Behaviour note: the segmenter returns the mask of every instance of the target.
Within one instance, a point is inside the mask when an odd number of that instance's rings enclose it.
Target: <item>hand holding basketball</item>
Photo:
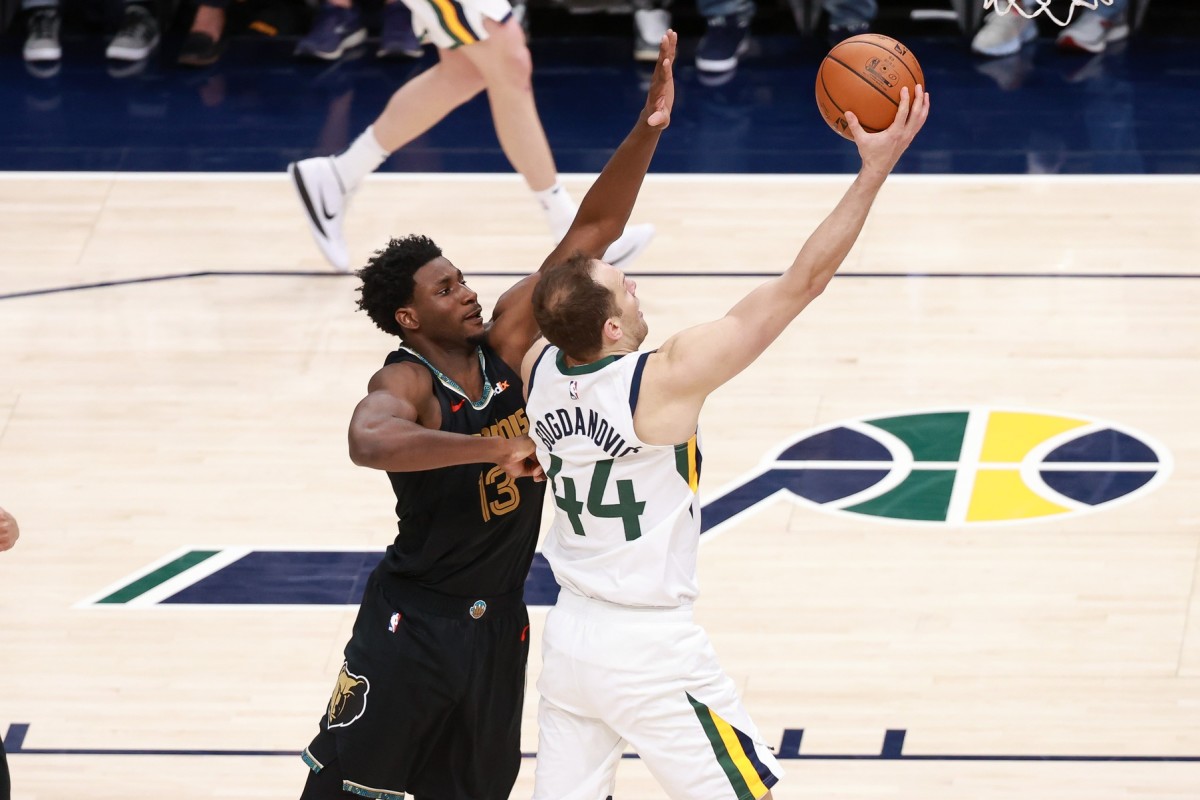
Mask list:
[[[853,112],[866,132],[875,133],[887,128],[896,116],[902,89],[907,88],[911,96],[917,85],[925,85],[923,72],[918,61],[908,48],[896,40],[880,34],[862,34],[844,40],[830,50],[818,69],[816,84],[816,100],[821,114],[832,129],[847,139],[851,139],[846,112]]]
[[[863,169],[877,169],[889,173],[926,121],[930,106],[929,96],[919,83],[911,96],[907,87],[903,87],[900,93],[900,103],[894,120],[888,128],[878,133],[868,133],[853,112],[847,111],[846,116],[849,131],[858,148],[863,164]]]

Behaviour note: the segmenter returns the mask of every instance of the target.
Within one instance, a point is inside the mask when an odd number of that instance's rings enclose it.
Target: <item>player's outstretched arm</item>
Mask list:
[[[645,104],[633,129],[617,149],[583,199],[571,227],[560,243],[543,262],[541,268],[563,261],[576,252],[582,252],[600,258],[611,243],[621,235],[632,211],[662,131],[669,125],[674,99],[673,69],[677,35],[669,29],[660,43],[659,56]],[[540,274],[536,273],[523,279],[504,293],[497,301],[488,335],[489,342],[515,370],[536,337],[537,327],[532,315],[531,294]]]
[[[515,478],[532,473],[532,465],[522,474],[521,465],[533,456],[534,444],[528,436],[510,439],[459,434],[437,430],[441,420],[422,419],[422,410],[429,408],[425,413],[440,413],[428,389],[429,379],[421,368],[396,363],[383,368],[372,377],[368,387],[368,394],[360,401],[353,414],[348,433],[350,458],[356,465],[394,472],[418,471],[470,463],[493,463],[502,466]]]
[[[705,396],[750,365],[787,326],[826,287],[858,237],[879,189],[925,122],[929,112],[929,96],[918,86],[913,97],[904,89],[896,119],[888,129],[874,134],[866,133],[851,113],[846,116],[862,159],[861,170],[836,207],[810,236],[792,264],[781,276],[757,287],[719,320],[685,330],[668,340],[649,361],[642,382],[642,398],[654,398],[646,407],[654,410],[654,424],[643,416],[639,402],[638,435],[651,434],[655,443],[681,441],[691,434]]]

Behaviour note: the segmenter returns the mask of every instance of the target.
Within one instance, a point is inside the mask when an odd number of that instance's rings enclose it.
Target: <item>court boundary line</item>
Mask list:
[[[1059,763],[1064,762],[1099,763],[1200,763],[1200,756],[1155,756],[1141,755],[1119,756],[1090,755],[940,754],[905,754],[902,749],[907,729],[886,730],[880,754],[800,753],[799,748],[804,729],[784,729],[781,744],[774,755],[781,760],[1001,762]],[[128,756],[213,757],[289,757],[300,758],[301,750],[271,750],[132,748],[26,748],[23,743],[31,726],[27,723],[11,723],[4,738],[5,749],[9,755]],[[536,758],[536,752],[521,752],[522,759]],[[639,759],[637,753],[623,753],[623,759]]]
[[[356,278],[353,272],[344,273],[325,270],[203,270],[190,272],[128,278],[0,293],[0,301],[37,297],[87,290],[118,288],[126,286],[213,277],[252,278],[258,277],[281,278]],[[1137,273],[1051,272],[1033,273],[1011,272],[983,272],[979,273],[957,272],[838,272],[836,278],[891,279],[926,279],[1037,280],[1052,279],[1075,280],[1191,280],[1200,279],[1200,273]],[[671,272],[655,271],[641,272],[631,271],[631,275],[639,279],[669,278],[674,279],[733,278],[769,279],[779,277],[782,272]],[[528,276],[531,272],[513,271],[485,271],[471,273],[471,279],[500,278],[520,279]]]
[[[1100,183],[1182,185],[1200,183],[1200,176],[1188,174],[1013,174],[998,173],[955,174],[894,173],[888,177],[888,183],[939,184],[965,184],[987,182],[998,184],[1079,184],[1088,185]],[[17,171],[0,171],[0,181],[85,181],[131,183],[171,180],[200,183],[217,182],[284,182],[289,180],[286,171],[258,172],[217,172]],[[651,183],[747,182],[757,184],[810,184],[843,183],[852,181],[856,173],[688,173],[650,172],[645,180]],[[376,172],[366,176],[366,183],[467,182],[513,183],[523,185],[523,179],[518,173]],[[559,179],[569,181],[593,181],[599,173],[559,173]]]

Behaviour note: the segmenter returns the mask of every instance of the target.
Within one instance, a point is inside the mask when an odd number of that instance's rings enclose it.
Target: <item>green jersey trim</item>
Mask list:
[[[597,371],[611,364],[623,356],[625,354],[615,354],[587,364],[572,367],[566,363],[564,354],[560,349],[556,356],[556,365],[560,373],[564,375],[572,376],[589,374]]]

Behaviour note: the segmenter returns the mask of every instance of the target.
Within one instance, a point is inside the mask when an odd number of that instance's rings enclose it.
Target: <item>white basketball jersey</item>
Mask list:
[[[559,349],[550,345],[540,356],[530,376],[527,412],[539,461],[551,483],[556,511],[543,548],[559,585],[580,595],[626,606],[675,607],[693,602],[698,593],[696,564],[701,508],[696,494],[701,457],[697,437],[675,446],[647,445],[634,434],[633,414],[648,353],[631,353],[576,367],[568,367]]]

